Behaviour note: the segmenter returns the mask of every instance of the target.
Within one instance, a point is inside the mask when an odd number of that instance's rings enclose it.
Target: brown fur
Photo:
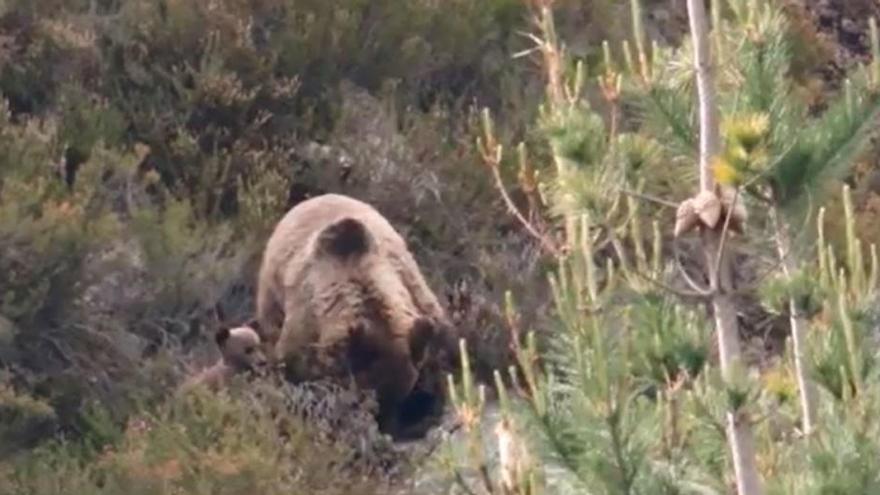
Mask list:
[[[249,325],[235,328],[219,330],[215,336],[215,341],[221,351],[221,358],[213,365],[187,380],[180,388],[180,392],[184,393],[200,386],[205,386],[216,391],[234,376],[242,372],[255,370],[265,365],[266,361],[258,333]]]
[[[380,403],[388,407],[399,402],[410,393],[419,377],[419,370],[435,343],[448,350],[455,349],[455,340],[445,312],[423,277],[404,240],[380,213],[365,203],[340,195],[328,194],[305,201],[289,211],[276,227],[266,246],[258,279],[257,312],[262,338],[274,353],[270,358],[282,361],[295,379],[307,379],[332,373],[349,372],[361,387],[376,390]]]

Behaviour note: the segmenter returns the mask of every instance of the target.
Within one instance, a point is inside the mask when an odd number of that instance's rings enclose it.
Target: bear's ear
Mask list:
[[[230,328],[222,328],[216,332],[215,337],[215,341],[219,347],[223,348],[230,335]]]
[[[409,334],[409,339],[410,355],[413,363],[418,363],[422,361],[424,357],[429,344],[433,339],[435,335],[435,325],[430,319],[421,317],[414,322]]]
[[[327,227],[318,235],[317,244],[317,249],[319,253],[341,258],[364,255],[370,249],[370,236],[364,224],[353,218],[344,218]]]
[[[258,335],[262,336],[262,328],[259,319],[255,318],[249,320],[243,325],[249,327],[255,331]]]

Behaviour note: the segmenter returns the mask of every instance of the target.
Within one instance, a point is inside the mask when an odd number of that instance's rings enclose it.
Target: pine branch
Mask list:
[[[814,388],[807,376],[806,361],[806,340],[809,323],[798,308],[797,301],[793,298],[789,298],[789,306],[791,331],[796,375],[801,403],[804,434],[808,435],[814,430],[816,418],[815,406],[816,402]],[[786,257],[791,251],[791,240],[790,235],[781,221],[776,210],[771,210],[771,220],[776,232],[776,243],[784,275],[791,281],[797,268],[793,259]]]
[[[854,162],[854,158],[863,151],[877,131],[877,123],[880,116],[880,99],[863,88],[869,101],[852,100],[850,96],[845,95],[816,122],[810,128],[793,148],[780,159],[772,174],[777,204],[786,213],[798,211],[806,192],[816,193],[819,186],[826,180],[839,177],[847,173]],[[850,88],[849,93],[860,90]]]
[[[680,150],[689,152],[697,147],[697,130],[692,121],[693,108],[684,94],[674,89],[654,85],[640,95],[638,102],[641,114],[640,118],[643,123],[657,128],[661,134],[666,134]]]

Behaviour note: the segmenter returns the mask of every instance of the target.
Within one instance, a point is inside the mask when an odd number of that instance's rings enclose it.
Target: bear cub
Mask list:
[[[214,339],[221,352],[221,357],[215,364],[187,380],[180,388],[180,392],[187,392],[199,386],[206,386],[215,391],[225,384],[232,377],[239,374],[257,372],[263,369],[267,363],[262,347],[262,343],[258,333],[250,324],[230,329],[226,328],[219,330],[215,335]]]

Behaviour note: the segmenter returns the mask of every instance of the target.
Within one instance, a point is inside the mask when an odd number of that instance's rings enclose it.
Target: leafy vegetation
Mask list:
[[[345,457],[340,448],[328,446],[316,451],[316,439],[294,420],[278,421],[280,411],[273,411],[279,404],[246,396],[233,397],[224,393],[218,396],[208,396],[202,393],[131,417],[121,428],[97,408],[91,415],[92,431],[78,443],[51,443],[40,447],[27,458],[9,462],[0,473],[0,489],[9,494],[61,494],[74,490],[78,493],[117,493],[160,494],[183,490],[188,493],[215,493],[236,494],[254,490],[264,493],[373,493],[377,488],[353,473],[354,469],[333,461]]]
[[[872,57],[832,82],[815,69],[829,56],[805,9],[795,0],[710,1],[710,38],[722,140],[709,177],[720,186],[694,196],[701,123],[687,13],[666,1],[574,2],[563,0],[400,1],[184,0],[10,0],[0,3],[0,472],[0,492],[15,494],[90,493],[385,493],[391,489],[474,494],[599,493],[874,493],[878,482],[877,387],[877,256],[872,231],[875,164],[865,159],[880,113],[880,62]],[[323,393],[260,379],[213,394],[172,397],[177,382],[212,358],[211,332],[251,317],[255,266],[266,235],[284,211],[306,198],[332,190],[372,202],[404,235],[464,336],[461,376],[449,377],[450,418],[460,425],[435,466],[378,436],[369,420],[369,400],[337,388]],[[712,333],[718,316],[705,310],[717,295],[730,299],[743,338],[744,367],[730,371]],[[743,489],[729,425],[745,425],[753,431],[752,457],[763,490]],[[734,274],[729,288],[714,284],[720,262],[705,262],[698,247],[708,231],[717,234]],[[450,481],[444,488],[420,483],[426,469],[440,472]],[[880,53],[874,22],[860,25],[875,56]],[[771,333],[797,337],[775,349]],[[434,437],[416,443],[431,450]]]

